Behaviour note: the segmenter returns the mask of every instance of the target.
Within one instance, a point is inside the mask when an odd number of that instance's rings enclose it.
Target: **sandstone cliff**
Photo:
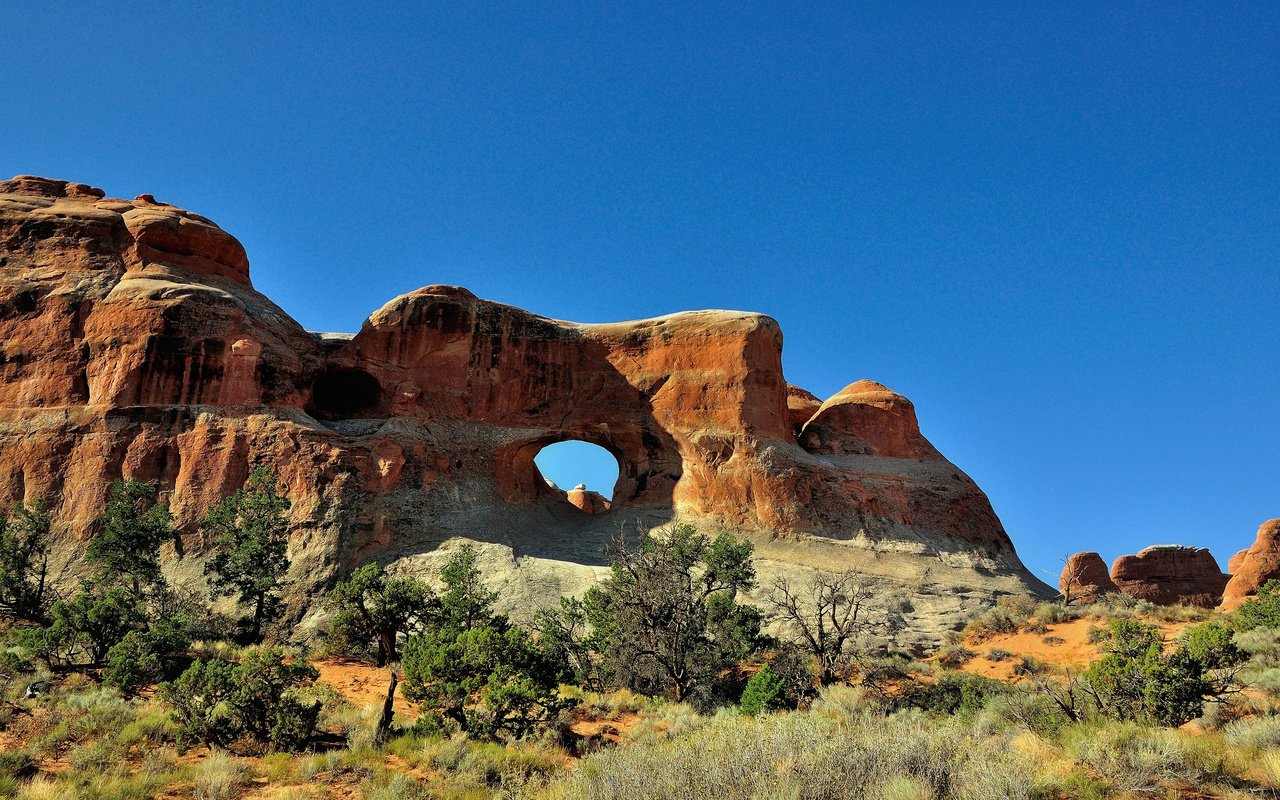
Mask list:
[[[371,558],[425,570],[462,539],[475,541],[506,608],[524,611],[586,588],[602,572],[604,545],[621,529],[654,528],[679,517],[713,530],[730,529],[755,540],[761,577],[858,567],[880,584],[880,603],[906,625],[903,642],[933,641],[1002,594],[1047,592],[1024,568],[983,492],[921,436],[911,402],[877,383],[859,381],[823,403],[786,383],[781,368],[782,333],[771,317],[745,312],[701,311],[625,323],[586,325],[554,320],[477,298],[465,289],[434,285],[397,298],[372,314],[355,336],[311,334],[251,286],[247,256],[236,240],[207,219],[145,196],[126,202],[80,184],[23,176],[0,184],[0,501],[46,499],[61,529],[60,554],[74,565],[114,477],[156,480],[184,531],[166,558],[176,579],[198,582],[203,549],[193,525],[202,510],[238,486],[255,464],[275,467],[293,501],[291,600],[297,616],[335,575]],[[533,456],[545,445],[570,438],[599,444],[618,458],[620,478],[605,513],[583,514],[537,474]]]

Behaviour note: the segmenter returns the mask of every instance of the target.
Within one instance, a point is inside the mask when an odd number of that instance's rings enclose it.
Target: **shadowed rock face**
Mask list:
[[[1105,563],[1097,552],[1080,552],[1069,557],[1060,576],[1059,589],[1064,597],[1069,597],[1072,603],[1091,603],[1097,601],[1104,593],[1121,591],[1111,579]]]
[[[883,586],[882,603],[910,627],[903,641],[932,641],[1004,593],[1046,593],[1025,570],[983,492],[921,436],[911,402],[876,383],[858,382],[822,404],[786,383],[781,368],[782,335],[775,321],[761,314],[707,310],[625,323],[589,325],[558,321],[478,298],[459,287],[430,286],[388,302],[353,336],[309,333],[252,287],[244,250],[234,238],[203,218],[146,196],[126,202],[79,184],[23,176],[0,184],[0,501],[46,499],[61,526],[63,558],[75,562],[114,477],[156,481],[183,528],[166,566],[177,580],[198,580],[203,555],[193,525],[203,509],[239,486],[252,466],[268,464],[279,473],[293,503],[291,601],[301,618],[316,591],[359,562],[377,558],[413,570],[431,569],[462,538],[474,541],[507,609],[527,610],[587,588],[602,572],[604,545],[622,529],[650,529],[680,517],[710,530],[731,530],[755,540],[761,578],[859,567]],[[537,473],[533,457],[545,445],[570,438],[599,444],[619,459],[620,478],[607,513],[582,514]]]
[[[1259,529],[1254,543],[1249,549],[1238,554],[1231,559],[1230,566],[1231,577],[1224,591],[1222,606],[1223,610],[1233,610],[1249,597],[1255,595],[1260,587],[1269,580],[1280,580],[1280,519],[1274,519],[1263,523]]]
[[[1206,548],[1161,545],[1146,548],[1135,555],[1122,556],[1114,562],[1110,577],[1124,594],[1160,605],[1174,605],[1179,604],[1213,608],[1221,602],[1228,576],[1223,574],[1213,556]]]

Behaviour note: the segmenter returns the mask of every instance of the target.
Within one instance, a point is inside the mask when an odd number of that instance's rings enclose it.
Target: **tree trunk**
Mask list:
[[[399,677],[394,670],[389,670],[390,681],[375,737],[375,744],[379,746],[386,742],[389,735],[394,714],[394,699]]]

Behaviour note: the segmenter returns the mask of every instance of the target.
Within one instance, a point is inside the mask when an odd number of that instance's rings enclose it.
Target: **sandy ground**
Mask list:
[[[1099,619],[1085,618],[1046,626],[1048,630],[1043,633],[1020,632],[995,636],[978,644],[965,643],[965,647],[978,655],[960,669],[989,678],[1016,683],[1027,678],[1015,674],[1015,668],[1023,656],[1032,656],[1045,664],[1056,668],[1082,670],[1100,654],[1097,646],[1088,642],[1089,629],[1106,624]],[[1159,628],[1170,643],[1189,623],[1174,623],[1145,620]],[[993,662],[988,655],[995,650],[1003,650],[1014,654],[1006,660]],[[1054,638],[1063,640],[1055,643]]]
[[[337,660],[312,661],[319,674],[318,683],[332,688],[357,707],[375,706],[380,708],[384,702],[390,679],[388,669],[354,661]],[[396,692],[393,708],[396,714],[412,720],[418,716],[415,706],[405,699],[399,687]]]

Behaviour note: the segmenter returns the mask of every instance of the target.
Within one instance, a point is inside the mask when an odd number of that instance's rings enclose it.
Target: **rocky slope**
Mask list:
[[[903,642],[933,641],[1003,593],[1047,593],[1025,569],[983,492],[921,436],[911,402],[878,384],[861,380],[824,402],[785,382],[781,367],[782,333],[770,317],[746,312],[700,311],[624,323],[588,325],[553,320],[482,299],[459,287],[431,286],[394,299],[372,314],[355,336],[309,333],[251,286],[246,253],[236,240],[207,219],[146,196],[125,202],[80,184],[23,176],[0,184],[0,501],[45,499],[56,513],[63,559],[74,566],[112,480],[123,475],[157,482],[183,528],[166,561],[177,579],[199,581],[202,546],[193,524],[203,509],[238,486],[254,464],[269,464],[279,472],[293,503],[291,602],[300,617],[334,576],[370,558],[425,571],[461,539],[475,541],[507,609],[526,610],[587,587],[602,572],[604,545],[621,530],[651,529],[679,519],[753,538],[761,577],[858,568],[879,584],[882,607],[906,625]],[[599,444],[617,457],[620,473],[609,508],[585,515],[537,473],[533,457],[545,445],[570,438]]]

